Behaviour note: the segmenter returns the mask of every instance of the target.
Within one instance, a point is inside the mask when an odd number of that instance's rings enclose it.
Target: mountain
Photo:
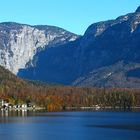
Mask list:
[[[70,85],[70,84],[77,76],[78,69],[76,69],[77,65],[77,63],[78,62],[74,61],[74,57],[77,45],[76,47],[75,45],[76,42],[71,42],[70,44],[66,44],[58,47],[50,48],[46,48],[46,50],[39,52],[35,55],[32,62],[30,63],[34,63],[34,66],[29,67],[26,69],[20,69],[18,75],[19,76],[26,79],[37,80],[39,80],[45,82],[57,83],[61,84],[65,84]],[[75,46],[75,48],[72,47]]]
[[[103,87],[101,86],[116,87],[134,87],[136,88],[140,86],[140,6],[134,13],[130,13],[123,16],[121,16],[114,20],[111,20],[95,23],[89,26],[84,35],[72,42],[64,44],[54,48],[48,48],[44,51],[39,52],[34,56],[34,60],[35,65],[19,71],[18,75],[24,78],[35,80],[40,80],[49,82],[53,82],[65,84],[70,84],[78,86],[96,86]]]
[[[108,21],[95,24],[91,25],[87,30],[84,36],[81,44],[86,44],[85,46],[81,45],[81,48],[83,52],[82,56],[85,56],[85,62],[83,59],[80,63],[82,68],[82,76],[77,79],[73,83],[74,85],[87,86],[104,86],[105,83],[107,85],[105,86],[114,87],[135,87],[135,88],[140,86],[140,30],[140,8],[138,8],[135,13],[131,13],[120,17],[115,20]],[[86,62],[90,63],[87,67]],[[84,69],[88,69],[87,71]]]
[[[82,86],[94,86],[101,87],[105,86],[110,87],[140,87],[140,43],[140,6],[134,13],[130,13],[119,17],[113,20],[103,21],[90,25],[83,36],[79,36],[69,32],[65,30],[54,26],[40,25],[33,26],[24,24],[20,24],[11,22],[0,23],[0,65],[4,67],[20,77],[31,80],[37,80],[45,82],[63,84],[67,85]]]
[[[0,65],[6,67],[4,68],[8,69],[15,74],[17,74],[19,69],[24,68],[26,68],[26,66],[33,58],[36,53],[49,47],[56,47],[63,44],[73,41],[77,38],[80,37],[76,35],[65,30],[64,29],[53,26],[49,26],[43,25],[33,26],[11,22],[6,22],[4,23],[0,23]]]

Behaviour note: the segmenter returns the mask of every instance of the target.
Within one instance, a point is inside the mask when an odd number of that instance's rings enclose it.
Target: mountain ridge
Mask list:
[[[134,13],[129,13],[125,15],[119,17],[113,20],[103,21],[90,25],[85,32],[84,36],[76,36],[75,40],[66,39],[64,40],[65,44],[61,42],[61,38],[58,37],[58,40],[51,43],[51,45],[55,47],[46,47],[37,51],[30,61],[27,62],[25,67],[21,67],[18,72],[17,75],[23,78],[33,80],[39,80],[45,82],[49,82],[63,84],[67,85],[82,86],[93,86],[104,87],[104,80],[107,82],[106,86],[111,87],[133,87],[138,88],[140,85],[139,77],[135,76],[139,74],[140,54],[139,48],[140,40],[139,41],[140,33],[140,17],[139,6]],[[106,79],[102,78],[111,73],[111,75]],[[42,29],[42,26],[37,26]],[[46,36],[48,33],[44,33]]]
[[[0,64],[11,71],[16,74],[20,68],[25,68],[27,63],[31,60],[38,50],[39,49],[45,49],[45,47],[51,47],[55,46],[55,47],[61,44],[64,44],[70,41],[72,41],[79,37],[79,36],[69,32],[61,28],[53,26],[46,26],[48,25],[42,26],[33,26],[25,24],[21,24],[13,22],[2,22],[4,23],[0,23],[0,53],[1,59]],[[22,56],[22,60],[21,58]]]

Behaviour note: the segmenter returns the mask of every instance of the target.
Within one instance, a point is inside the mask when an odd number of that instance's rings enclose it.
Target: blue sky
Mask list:
[[[95,22],[101,21],[109,19],[113,19],[121,15],[131,12],[135,11],[135,10],[140,4],[140,0],[0,0],[0,22],[12,21],[22,23],[34,25],[38,24],[47,25],[53,25],[61,27],[75,33],[79,34],[83,34],[89,25]]]

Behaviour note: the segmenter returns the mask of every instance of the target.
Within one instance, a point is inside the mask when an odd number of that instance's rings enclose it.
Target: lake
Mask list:
[[[0,111],[0,140],[140,140],[140,112],[118,112],[120,111],[115,112],[111,111],[79,112],[54,112],[50,113],[44,112],[29,112],[25,111],[21,112],[4,112]]]

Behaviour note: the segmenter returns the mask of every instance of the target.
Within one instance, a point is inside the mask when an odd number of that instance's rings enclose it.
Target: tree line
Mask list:
[[[140,105],[140,89],[130,89],[110,88],[104,89],[106,88],[96,88],[78,87],[66,86],[58,85],[60,86],[54,85],[49,85],[43,84],[39,82],[26,81],[19,78],[14,75],[7,70],[3,69],[5,68],[0,67],[0,99],[3,99],[8,101],[12,104],[20,104],[29,102],[33,102],[34,103],[38,106],[46,109],[49,111],[55,111],[64,110],[68,108],[72,108],[77,107],[75,108],[86,107],[95,107],[93,106],[98,105],[102,108],[108,107],[117,108],[129,109],[133,107],[139,107]]]
[[[103,88],[92,88],[72,87],[59,86],[45,87],[40,87],[42,86],[37,87],[33,85],[31,87],[29,86],[20,89],[16,88],[12,88],[14,89],[12,90],[6,86],[7,87],[1,88],[0,89],[0,98],[3,99],[7,100],[12,104],[32,102],[36,104],[38,106],[48,110],[49,111],[55,111],[64,110],[68,108],[70,108],[93,107],[97,105],[103,108],[109,107],[114,108],[130,109],[131,108],[140,106],[140,90],[134,89],[106,89],[106,91],[105,92]]]

